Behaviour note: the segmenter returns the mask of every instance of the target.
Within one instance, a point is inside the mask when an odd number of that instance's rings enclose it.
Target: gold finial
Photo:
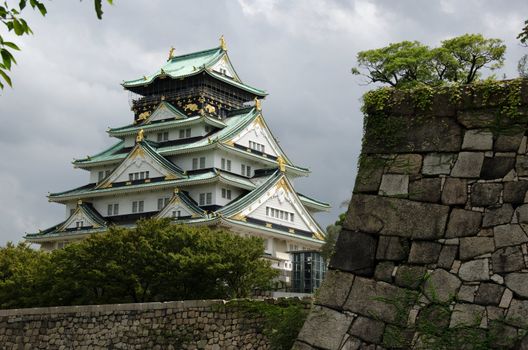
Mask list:
[[[225,40],[224,35],[221,35],[220,40],[219,38],[220,42],[220,47],[221,47],[223,51],[227,51],[226,41]]]
[[[83,203],[81,199],[80,198],[77,202],[77,205],[82,205],[82,203]]]
[[[136,143],[140,142],[144,140],[144,131],[142,128],[138,133],[136,137]]]
[[[277,159],[278,166],[280,171],[283,172],[285,172],[286,168],[286,164],[283,157],[282,156],[278,156]]]
[[[168,60],[166,61],[170,61],[174,56],[175,47],[174,49],[174,47],[171,47],[169,51]]]
[[[179,192],[179,190],[176,186],[174,189],[174,194],[178,194]]]
[[[259,100],[256,96],[254,100],[255,104],[255,107],[257,111],[261,111],[261,109],[262,109],[260,100]]]
[[[143,79],[143,80],[147,80],[147,78],[144,74]]]

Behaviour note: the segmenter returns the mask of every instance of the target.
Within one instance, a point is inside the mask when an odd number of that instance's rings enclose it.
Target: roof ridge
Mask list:
[[[223,51],[221,47],[219,46],[213,48],[197,51],[188,53],[176,56],[174,56],[166,62],[170,62],[174,60],[174,59],[181,58],[196,56],[208,53],[219,50],[221,50]]]

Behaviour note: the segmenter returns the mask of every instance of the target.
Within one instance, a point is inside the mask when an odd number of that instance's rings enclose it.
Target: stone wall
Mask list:
[[[170,349],[269,349],[269,341],[262,333],[264,319],[248,312],[246,308],[219,300],[206,301],[193,301],[83,306],[24,309],[0,310],[0,349]],[[310,307],[310,300],[299,300],[306,307]],[[277,303],[274,299],[253,302]]]
[[[390,348],[449,349],[528,348],[528,338],[524,338],[528,325],[528,158],[527,150],[528,82],[516,80],[447,89],[431,93],[429,88],[406,93],[384,89],[368,97],[377,102],[366,107],[365,133],[358,175],[344,226],[326,279],[316,298],[315,306],[300,333],[294,349],[381,349]]]

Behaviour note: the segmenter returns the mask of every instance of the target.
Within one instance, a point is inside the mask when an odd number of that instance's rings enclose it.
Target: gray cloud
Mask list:
[[[132,120],[127,93],[118,85],[122,80],[136,78],[157,69],[164,61],[171,45],[180,53],[217,46],[219,35],[226,35],[230,56],[243,80],[250,84],[267,90],[270,94],[263,105],[266,118],[285,150],[297,164],[311,168],[312,176],[295,181],[299,191],[329,202],[334,206],[331,212],[317,217],[323,226],[333,222],[343,209],[338,204],[349,198],[354,181],[362,133],[361,96],[369,88],[349,73],[358,51],[383,46],[390,42],[418,40],[432,46],[447,38],[469,32],[504,39],[508,46],[506,67],[500,71],[510,77],[516,76],[516,62],[528,50],[519,46],[515,38],[522,25],[528,6],[525,1],[509,1],[506,7],[503,1],[449,0],[430,1],[304,0],[300,1],[262,0],[215,1],[117,0],[115,6],[107,7],[102,22],[96,19],[90,1],[57,0],[48,3],[49,13],[44,19],[32,13],[28,17],[36,35],[18,40],[23,50],[17,57],[20,64],[13,69],[14,88],[0,92],[0,145],[2,152],[0,158],[0,244],[21,239],[23,233],[50,226],[63,219],[65,209],[60,205],[47,203],[46,192],[66,189],[87,183],[87,172],[72,169],[71,160],[95,153],[113,142],[105,133],[106,127],[124,125]]]

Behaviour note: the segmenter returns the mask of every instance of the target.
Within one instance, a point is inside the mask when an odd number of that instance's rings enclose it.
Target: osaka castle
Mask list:
[[[123,82],[122,86],[130,92],[131,107],[134,117],[130,124],[108,129],[109,136],[117,139],[114,145],[93,155],[73,161],[74,167],[89,172],[89,183],[76,188],[49,194],[49,201],[65,205],[65,220],[54,226],[25,236],[28,242],[39,244],[44,251],[60,248],[70,243],[107,230],[110,225],[132,226],[141,218],[171,218],[174,223],[222,227],[241,235],[259,236],[264,239],[266,257],[272,260],[278,269],[292,270],[292,251],[318,251],[323,244],[324,232],[312,216],[316,212],[328,210],[329,205],[295,191],[292,181],[301,176],[308,176],[309,170],[293,163],[274,137],[264,118],[261,101],[267,93],[243,83],[231,63],[222,36],[219,46],[212,49],[176,56],[171,48],[167,62],[153,74]]]

